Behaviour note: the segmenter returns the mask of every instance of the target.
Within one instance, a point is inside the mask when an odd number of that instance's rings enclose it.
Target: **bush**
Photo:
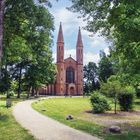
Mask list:
[[[122,92],[119,96],[118,98],[119,102],[120,108],[122,111],[128,111],[133,109],[134,100],[135,94],[136,93],[134,88],[130,86],[127,86]]]
[[[107,101],[106,97],[100,94],[102,93],[99,92],[94,92],[91,96],[90,100],[93,108],[93,112],[96,113],[104,113],[106,111],[111,109],[109,103]]]
[[[136,94],[139,99],[140,97],[140,89],[137,88],[136,90]]]

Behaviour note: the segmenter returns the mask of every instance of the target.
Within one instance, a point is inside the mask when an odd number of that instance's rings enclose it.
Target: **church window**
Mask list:
[[[74,69],[72,67],[68,67],[66,71],[66,83],[74,83],[74,76],[75,78]]]

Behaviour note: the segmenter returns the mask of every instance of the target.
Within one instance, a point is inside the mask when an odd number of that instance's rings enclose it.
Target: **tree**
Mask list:
[[[117,76],[113,75],[109,78],[108,77],[107,83],[102,83],[101,86],[100,92],[107,95],[107,96],[112,97],[113,97],[114,103],[114,112],[116,115],[117,111],[117,103],[120,92],[121,94],[122,87],[120,82],[119,81]]]
[[[1,74],[2,72],[2,76],[0,80],[0,92],[2,93],[6,93],[6,90],[7,92],[10,87],[11,85],[11,80],[10,75],[7,70],[8,69],[2,69]],[[7,94],[7,96],[8,96],[8,95]]]
[[[135,86],[137,86],[140,81],[140,70],[139,72],[140,66],[140,35],[139,37],[140,31],[140,16],[138,16],[140,13],[140,3],[139,1],[117,0],[89,0],[85,1],[81,0],[71,0],[73,4],[71,8],[69,9],[75,12],[80,12],[83,17],[87,20],[87,24],[86,29],[91,32],[99,32],[103,35],[108,39],[112,40],[112,47],[114,51],[114,56],[119,62],[119,69],[118,73],[121,75],[129,75],[129,79],[131,79],[127,82],[135,82]]]
[[[37,79],[37,81],[33,81],[31,82],[37,83],[38,79],[36,78],[37,76],[40,80],[38,85],[41,86],[41,84],[47,83],[53,79],[50,75],[54,75],[54,66],[52,63],[52,58],[50,49],[52,41],[52,36],[51,32],[53,31],[53,18],[52,16],[42,3],[49,5],[48,1],[42,0],[44,1],[39,1],[35,4],[33,0],[23,1],[18,0],[15,2],[16,1],[7,0],[5,5],[4,24],[4,48],[3,67],[6,65],[13,79],[14,80],[18,81],[18,97],[20,97],[20,94],[22,90],[22,85],[26,85],[24,84],[29,82],[25,81],[28,80],[27,75],[29,74],[29,70],[33,78],[34,79],[29,79],[32,80]],[[48,77],[50,76],[51,78]]]
[[[96,64],[93,62],[89,62],[88,64],[84,66],[84,74],[85,82],[85,86],[88,91],[86,92],[90,92],[94,90],[98,89],[98,81],[97,83],[98,79],[97,67]]]
[[[38,60],[36,64],[31,64],[30,67],[29,66],[25,75],[25,83],[28,90],[31,89],[32,89],[32,96],[37,95],[37,92],[40,87],[44,85],[46,85],[53,82],[55,77],[55,67],[53,63],[52,65],[52,59],[51,52],[50,54],[47,50],[46,53],[44,52],[43,56],[38,54],[39,56],[38,55]]]
[[[20,98],[20,95],[22,91],[21,88],[23,80],[22,80],[25,73],[26,73],[26,69],[29,64],[31,63],[32,59],[32,54],[30,48],[27,44],[27,41],[21,37],[15,37],[14,40],[13,38],[9,44],[10,47],[5,47],[5,57],[4,55],[5,60],[5,64],[8,65],[10,74],[11,74],[12,79],[16,80],[18,83],[18,91],[17,89],[18,96],[16,97]]]
[[[4,18],[4,14],[5,4],[5,0],[0,0],[0,81],[2,77],[1,76],[1,61],[2,57],[3,43],[3,37],[4,33],[3,30]]]
[[[100,81],[107,82],[107,80],[112,74],[113,76],[113,67],[112,63],[109,58],[109,56],[106,56],[105,52],[101,51],[100,52],[100,59],[98,69],[99,73],[98,71],[99,75],[99,77]]]

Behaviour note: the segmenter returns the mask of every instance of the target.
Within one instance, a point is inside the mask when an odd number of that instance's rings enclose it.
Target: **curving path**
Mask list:
[[[26,100],[28,101],[21,102],[16,105],[13,110],[13,114],[18,122],[25,128],[33,135],[34,135],[37,140],[99,140],[99,139],[83,132],[76,130],[58,122],[39,113],[33,109],[32,109],[31,105],[33,101],[34,102],[33,100]]]

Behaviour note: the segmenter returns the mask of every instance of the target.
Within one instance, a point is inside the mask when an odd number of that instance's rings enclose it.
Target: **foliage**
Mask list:
[[[1,78],[1,63],[3,52],[3,39],[4,33],[3,29],[4,21],[4,16],[5,4],[5,0],[1,0],[0,3],[0,80]]]
[[[89,62],[88,64],[84,66],[84,77],[85,81],[84,86],[85,84],[84,88],[84,92],[89,93],[94,90],[95,90],[99,89],[100,85],[98,79],[98,69],[95,63],[93,62]]]
[[[109,97],[114,97],[114,94],[119,94],[120,93],[122,88],[121,84],[118,79],[115,75],[112,75],[109,79],[108,77],[107,83],[102,82],[101,85],[101,87],[100,92],[104,94]]]
[[[136,92],[134,87],[133,86],[129,86],[123,85],[120,83],[118,79],[120,78],[114,75],[110,77],[107,81],[107,83],[102,83],[101,86],[100,92],[108,96],[109,97],[113,97],[114,101],[114,111],[116,114],[117,104],[118,103],[119,103],[121,110],[127,111],[131,109],[132,109],[133,105],[133,103],[135,95]]]
[[[114,60],[117,60],[118,71],[117,74],[119,74],[122,78],[122,75],[127,75],[128,79],[127,83],[128,82],[134,85],[135,86],[139,84],[140,82],[140,70],[139,72],[140,66],[140,35],[139,37],[140,31],[140,16],[138,16],[140,13],[140,2],[137,0],[130,0],[132,1],[124,0],[89,0],[85,1],[81,0],[71,0],[73,4],[71,8],[68,8],[74,12],[78,12],[87,20],[87,24],[86,29],[91,32],[99,32],[112,42],[112,46],[113,53],[111,52],[112,57],[114,57]],[[124,80],[125,82],[125,78],[121,80]]]
[[[114,101],[114,112],[116,115],[117,109],[117,105],[118,97],[121,92],[122,88],[121,83],[119,81],[117,76],[113,75],[109,78],[108,77],[107,83],[102,83],[101,87],[100,92],[105,94],[110,97],[113,97]]]
[[[136,89],[136,93],[137,97],[140,97],[140,85],[138,85]]]
[[[42,84],[45,84],[53,81],[55,73],[55,67],[52,63],[52,53],[50,48],[52,43],[53,20],[53,18],[49,11],[44,5],[50,6],[50,2],[45,0],[41,1],[36,1],[32,0],[24,1],[17,0],[15,3],[15,1],[7,0],[5,5],[4,22],[4,48],[3,52],[4,56],[2,60],[3,67],[6,65],[8,68],[8,72],[12,78],[12,80],[16,81],[18,83],[17,86],[18,97],[20,97],[21,92],[25,89],[29,91],[31,87],[35,89],[36,89],[42,86]],[[26,84],[26,88],[22,89],[24,88]]]
[[[98,66],[93,62],[89,62],[88,64],[84,66],[84,77],[85,81],[84,86],[84,91],[87,93],[92,92],[94,90],[99,90],[100,88],[100,83],[103,82],[107,82],[107,80],[110,76],[114,74],[114,70],[113,66],[112,61],[110,58],[110,56],[105,54],[105,52],[101,51],[100,52],[100,60],[98,64]]]
[[[99,77],[100,81],[107,82],[107,80],[112,74],[113,76],[113,66],[109,58],[110,57],[106,55],[105,52],[101,51],[100,52],[100,59],[98,69],[99,73],[98,71],[99,75]]]
[[[118,98],[120,107],[120,109],[124,111],[128,111],[133,109],[134,101],[135,93],[136,93],[135,89],[131,86],[126,86],[128,87],[125,87],[123,91],[121,93]]]
[[[10,75],[6,69],[2,69],[1,73],[2,75],[1,79],[0,80],[0,92],[3,93],[4,93],[10,88],[11,84],[11,80]]]
[[[101,95],[101,93],[99,92],[94,92],[91,96],[90,100],[93,108],[93,112],[96,113],[105,113],[103,112],[107,111],[111,109],[107,100],[105,96]]]

